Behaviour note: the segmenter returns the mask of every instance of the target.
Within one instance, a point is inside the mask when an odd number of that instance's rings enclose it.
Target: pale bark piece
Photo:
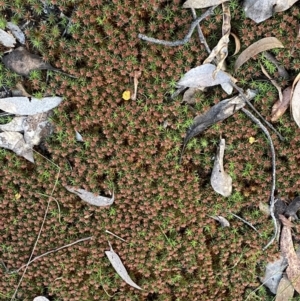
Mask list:
[[[111,245],[110,244],[110,249],[109,251],[105,251],[105,253],[113,267],[117,273],[126,283],[135,288],[140,290],[144,290],[134,282],[130,277],[126,269],[117,253],[115,253]]]
[[[0,125],[0,131],[8,131],[19,132],[23,132],[24,130],[23,126],[24,122],[25,121],[27,117],[25,116],[16,116],[18,117],[14,117],[9,123]]]
[[[39,296],[37,297],[36,297],[32,300],[35,301],[49,301],[49,299],[43,296]]]
[[[68,191],[75,194],[81,198],[81,200],[82,200],[92,205],[100,207],[109,206],[113,204],[114,200],[114,192],[111,198],[100,196],[98,196],[91,192],[89,192],[83,189],[79,189],[68,186],[64,186]]]
[[[21,29],[15,24],[11,22],[7,22],[6,27],[6,28],[10,30],[13,35],[19,42],[19,43],[24,44],[25,44],[25,36]]]
[[[274,37],[266,37],[254,43],[247,48],[240,54],[235,63],[234,67],[235,71],[251,58],[261,52],[275,48],[284,48],[283,44],[276,38]]]
[[[294,294],[294,289],[292,284],[286,276],[284,275],[281,279],[278,286],[276,294],[276,298],[275,301],[285,301],[292,300],[292,298]]]
[[[243,3],[243,8],[247,17],[251,19],[257,23],[259,23],[269,18],[273,15],[273,5],[275,4],[276,0],[245,0]]]
[[[292,95],[291,102],[290,101],[292,115],[294,120],[298,126],[299,128],[300,126],[300,82],[299,79],[295,87],[294,91],[292,91]]]
[[[6,47],[7,47],[11,48],[15,46],[16,42],[16,40],[13,35],[12,35],[1,29],[0,30],[0,43]]]
[[[214,191],[220,194],[225,197],[227,197],[231,195],[232,191],[232,179],[229,174],[226,173],[224,169],[223,162],[224,155],[225,149],[225,139],[221,139],[219,145],[215,159],[214,164],[214,165],[211,176],[211,186],[213,187]]]
[[[31,53],[27,51],[25,47],[22,46],[12,51],[8,54],[3,56],[2,60],[5,66],[9,69],[20,75],[24,76],[28,76],[32,70],[51,70],[61,72],[59,69],[55,68],[48,63],[43,61],[43,59],[37,55]]]
[[[259,280],[274,294],[276,294],[279,283],[282,277],[283,271],[286,269],[287,265],[285,260],[284,257],[279,257],[281,258],[273,262],[267,264],[264,277]]]
[[[291,95],[292,91],[292,87],[290,86],[283,90],[282,95],[282,100],[281,102],[279,98],[276,102],[272,107],[271,120],[273,122],[277,121],[285,112],[286,111],[290,104]]]
[[[229,74],[221,70],[214,76],[216,77],[213,76],[215,71],[216,71],[216,66],[215,66],[211,64],[205,64],[200,66],[193,68],[186,73],[179,81],[177,84],[178,87],[193,87],[197,88],[204,87],[209,87],[217,85],[224,83],[229,83],[233,80],[234,80]]]
[[[0,110],[10,113],[20,115],[34,115],[40,113],[46,112],[58,106],[62,102],[63,98],[56,96],[54,97],[45,97],[41,99],[24,97],[18,97],[0,98]]]
[[[225,218],[221,216],[210,216],[210,217],[219,222],[222,227],[230,227],[230,225],[229,221]]]
[[[218,103],[212,107],[205,113],[194,118],[194,122],[188,131],[184,140],[183,147],[184,148],[190,139],[196,136],[201,133],[212,125],[229,117],[233,114],[240,109],[245,106],[244,100],[239,96],[235,96],[235,97],[228,99],[223,100]],[[255,97],[255,93],[251,90],[247,90],[246,94],[248,101]]]
[[[281,233],[280,246],[281,251],[282,255],[283,256],[287,259],[288,265],[286,272],[288,278],[297,292],[300,293],[300,261],[295,251],[293,243],[291,229],[291,225],[290,227],[291,222],[282,215],[279,215],[280,220],[281,220],[283,225]]]
[[[33,153],[32,148],[25,143],[24,139],[22,134],[17,132],[3,132],[1,133],[0,134],[0,147],[1,147],[12,150],[14,152],[18,155],[23,157],[29,161],[33,163],[34,163]]]
[[[188,0],[183,4],[183,8],[192,8],[196,9],[201,8],[205,8],[221,4],[230,0]]]
[[[53,133],[53,127],[50,121],[49,120],[49,116],[51,113],[51,111],[48,111],[48,112],[36,114],[31,116],[28,116],[25,121],[23,125],[24,131],[24,139],[27,144],[31,146],[37,145],[41,144],[39,143],[44,140]]]

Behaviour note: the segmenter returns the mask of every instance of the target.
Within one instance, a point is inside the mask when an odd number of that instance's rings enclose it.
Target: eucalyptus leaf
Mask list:
[[[13,35],[21,44],[25,44],[25,36],[21,29],[15,24],[11,22],[7,22],[6,27],[6,28],[10,30]]]
[[[209,7],[221,4],[224,2],[229,1],[227,0],[188,0],[183,4],[183,8],[195,8],[193,9],[204,8]]]
[[[9,47],[11,48],[15,46],[16,42],[16,40],[12,35],[1,29],[0,30],[0,44],[4,45],[5,47]]]
[[[45,97],[41,99],[24,97],[16,97],[0,98],[0,110],[10,113],[20,115],[34,115],[40,113],[46,112],[58,106],[62,102],[63,98],[56,96],[54,97]]]
[[[17,116],[13,118],[9,123],[0,125],[0,131],[8,131],[19,132],[23,132],[24,130],[24,129],[23,125],[27,117],[25,116]]]
[[[109,251],[105,251],[105,253],[115,270],[122,279],[128,284],[137,289],[142,290],[142,288],[135,283],[130,277],[126,269],[117,253],[115,253],[111,245],[110,243],[110,249]]]

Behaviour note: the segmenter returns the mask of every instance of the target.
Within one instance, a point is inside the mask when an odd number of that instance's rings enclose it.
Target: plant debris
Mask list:
[[[223,162],[225,147],[225,139],[220,139],[220,141],[216,156],[215,157],[214,166],[212,172],[210,182],[211,180],[211,186],[213,187],[214,191],[226,197],[230,196],[232,192],[232,179],[229,174],[227,174],[224,170]]]
[[[187,0],[183,5],[182,7],[185,8],[195,8],[193,9],[205,8],[221,4],[230,0]]]
[[[283,90],[282,95],[282,102],[279,98],[273,106],[272,108],[271,119],[272,122],[276,122],[285,112],[289,106],[290,104],[291,95],[292,91],[292,87],[290,86]]]
[[[0,42],[3,46],[11,48],[16,44],[16,40],[15,39],[12,35],[1,29],[0,30]]]
[[[230,227],[230,225],[229,221],[225,218],[221,216],[210,216],[210,217],[219,222],[222,227]]]
[[[111,198],[100,196],[98,196],[93,193],[87,191],[83,189],[78,189],[68,186],[64,186],[68,191],[75,194],[81,198],[84,201],[92,205],[100,207],[113,205],[114,199],[114,192]]]
[[[113,267],[119,276],[128,284],[133,287],[137,289],[142,290],[142,288],[135,283],[130,277],[126,269],[117,253],[115,253],[110,243],[109,242],[110,249],[109,251],[105,251],[105,253],[107,256]]]

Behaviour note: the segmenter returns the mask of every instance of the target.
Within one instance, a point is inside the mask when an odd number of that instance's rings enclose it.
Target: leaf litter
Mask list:
[[[125,267],[117,253],[115,253],[110,243],[109,242],[110,249],[109,251],[105,251],[105,253],[113,267],[117,273],[126,283],[135,288],[140,290],[144,290],[134,282],[130,277]]]
[[[95,194],[91,192],[89,192],[83,189],[78,189],[74,187],[68,186],[64,186],[68,191],[80,197],[83,201],[95,206],[101,207],[105,206],[109,206],[113,204],[114,200],[114,192],[111,198],[100,196]]]

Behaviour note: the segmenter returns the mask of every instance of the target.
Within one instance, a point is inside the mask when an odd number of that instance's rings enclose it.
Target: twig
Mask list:
[[[210,55],[211,51],[211,50],[208,44],[207,43],[202,31],[199,22],[196,27],[197,27],[198,34],[201,45],[202,43],[206,49],[206,50]],[[196,20],[197,18],[196,12],[194,8],[191,8],[192,16],[193,14],[193,19]]]
[[[114,236],[125,242],[127,241],[117,235],[113,233],[108,230],[105,230],[105,232]]]
[[[194,21],[193,21],[187,34],[184,38],[185,39],[174,41],[174,42],[156,39],[142,34],[138,34],[138,38],[149,42],[167,46],[178,46],[183,45],[188,42],[192,35],[194,30],[199,23],[208,16],[212,14],[214,9],[218,6],[212,6],[204,13]]]
[[[55,249],[49,251],[41,255],[35,257],[26,264],[22,266],[18,269],[10,272],[11,273],[17,273],[22,269],[25,267],[27,267],[33,262],[45,256],[58,251],[69,247],[81,242],[92,239],[93,238],[92,236],[90,237],[83,238],[71,243]]]
[[[257,229],[249,222],[237,215],[231,212],[227,212],[229,213],[246,224],[259,234],[261,237],[261,235]]]
[[[254,115],[244,108],[240,109],[255,123],[261,128],[269,140],[272,157],[272,183],[270,197],[270,214],[272,218],[274,225],[274,234],[270,241],[269,242],[263,249],[264,250],[270,246],[273,242],[277,236],[278,228],[277,222],[274,213],[275,200],[274,195],[275,191],[276,179],[276,170],[275,149],[273,144],[272,139],[268,131],[265,127]]]
[[[256,109],[252,104],[245,96],[242,89],[238,87],[235,83],[231,81],[231,83],[230,83],[240,94],[243,99],[252,110],[262,119],[265,124],[269,126],[269,128],[273,130],[277,135],[281,141],[284,141],[285,139],[268,121],[264,119],[264,118]]]

